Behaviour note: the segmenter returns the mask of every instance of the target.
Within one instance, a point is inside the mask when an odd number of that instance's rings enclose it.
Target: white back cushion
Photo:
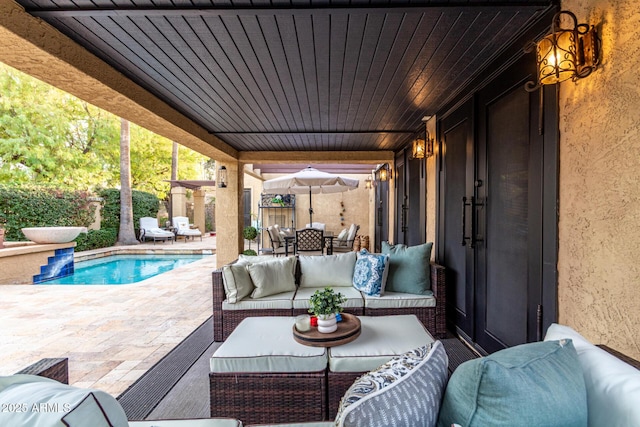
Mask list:
[[[299,256],[300,270],[301,274],[300,283],[300,288],[311,287],[351,287],[356,259],[356,252],[349,252],[343,254],[323,256]]]
[[[607,426],[612,427],[622,427],[636,425],[640,422],[640,371],[592,344],[569,326],[553,324],[548,328],[544,341],[556,340],[567,338],[572,339],[576,351],[583,370],[587,392],[588,420],[588,426],[593,427]]]

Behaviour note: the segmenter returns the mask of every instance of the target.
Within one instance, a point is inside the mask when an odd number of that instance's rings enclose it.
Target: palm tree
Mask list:
[[[120,181],[121,185],[120,196],[120,224],[117,245],[131,245],[138,244],[135,234],[133,219],[133,211],[131,181],[130,158],[130,141],[129,124],[128,120],[121,118],[120,149]]]

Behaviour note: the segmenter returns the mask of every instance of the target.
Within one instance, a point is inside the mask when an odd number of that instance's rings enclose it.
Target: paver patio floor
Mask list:
[[[212,313],[211,272],[215,269],[216,257],[212,255],[174,270],[135,284],[121,285],[0,285],[0,375],[9,375],[45,357],[69,357],[70,383],[75,386],[97,388],[117,396],[208,318]],[[202,242],[198,240],[186,242],[147,244],[132,247],[157,250],[168,249],[215,249],[215,237],[205,237]]]

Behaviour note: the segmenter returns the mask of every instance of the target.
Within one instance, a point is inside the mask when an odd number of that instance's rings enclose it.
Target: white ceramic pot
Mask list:
[[[331,314],[329,315],[318,315],[317,326],[319,332],[324,333],[331,333],[337,330],[337,324],[335,314]]]

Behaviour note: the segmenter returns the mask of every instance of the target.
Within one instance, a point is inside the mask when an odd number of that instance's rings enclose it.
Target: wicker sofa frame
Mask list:
[[[358,315],[377,316],[392,315],[415,314],[435,339],[444,338],[446,334],[446,272],[444,267],[431,262],[430,269],[432,290],[436,301],[436,307],[401,308],[395,309],[346,309],[345,311],[351,314]],[[305,313],[305,310],[297,309],[261,309],[239,310],[222,310],[222,304],[226,297],[223,282],[222,269],[217,269],[212,274],[213,296],[213,325],[214,341],[221,342],[225,340],[242,320],[247,317],[290,316]],[[295,277],[297,285],[300,281],[300,268],[297,264]]]
[[[325,370],[315,372],[291,373],[247,373],[243,372],[233,373],[209,373],[210,385],[210,405],[211,417],[228,417],[237,418],[246,423],[261,423],[302,422],[310,420],[327,420],[327,414],[327,379]]]
[[[27,367],[16,373],[17,374],[21,374],[36,375],[52,379],[65,384],[69,384],[69,379],[68,358],[44,358]]]

